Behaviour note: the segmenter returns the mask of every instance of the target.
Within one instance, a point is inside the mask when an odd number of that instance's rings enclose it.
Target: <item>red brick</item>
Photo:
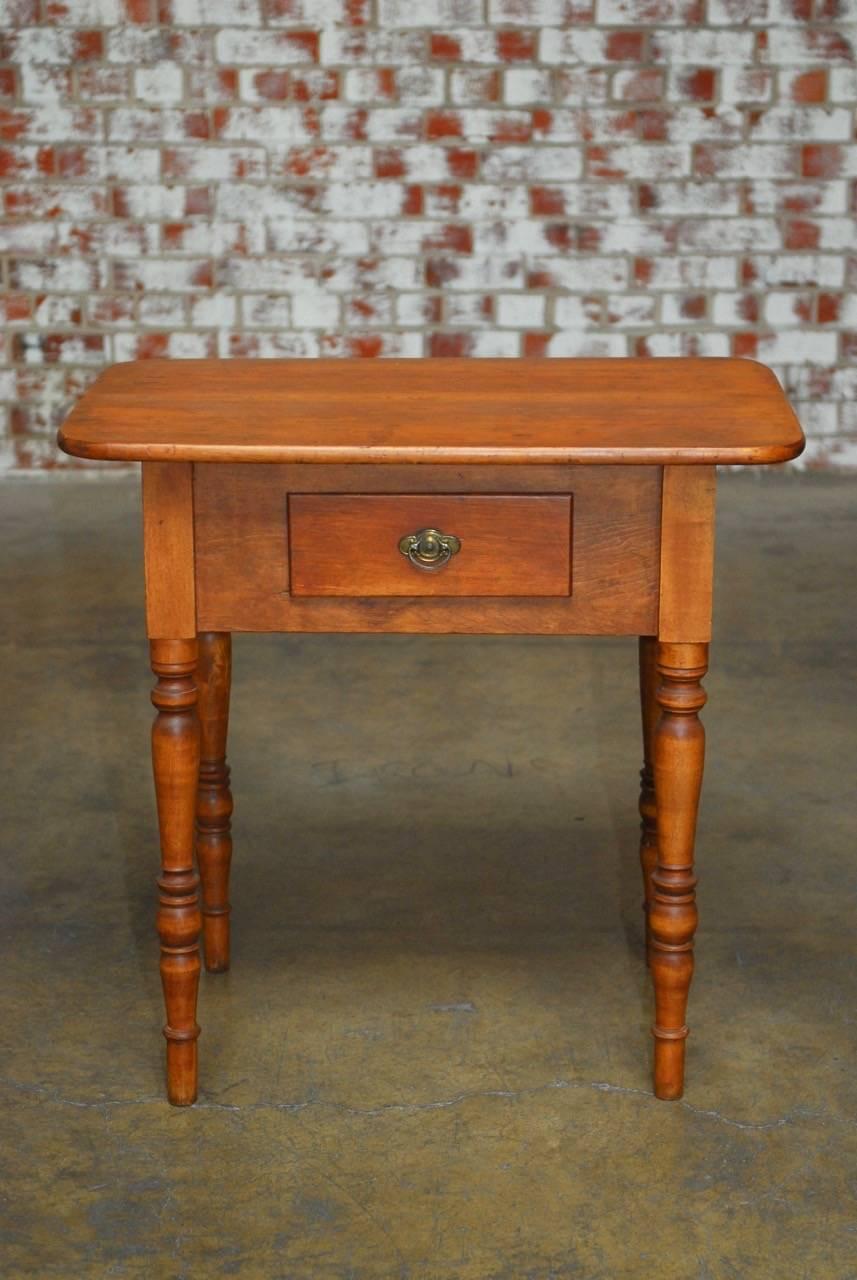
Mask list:
[[[529,358],[546,356],[552,334],[548,332],[542,332],[528,331],[523,334],[523,356]]]
[[[473,250],[473,234],[470,226],[459,224],[447,224],[425,237],[422,246],[424,252],[439,251],[447,251],[465,254],[471,254]]]
[[[784,236],[784,244],[786,249],[796,251],[817,249],[820,236],[820,229],[817,223],[801,220],[792,220],[786,224]]]
[[[464,332],[434,332],[429,335],[427,354],[431,357],[460,357],[470,355],[473,345],[473,338],[471,334]]]
[[[645,37],[642,33],[633,31],[613,31],[608,34],[606,45],[606,56],[609,61],[624,61],[637,62],[642,60],[645,46]]]
[[[697,68],[681,78],[679,85],[682,95],[695,101],[713,101],[716,96],[717,88],[717,78],[715,70],[711,68]]]
[[[290,73],[286,70],[270,69],[265,71],[257,72],[253,78],[254,89],[260,98],[273,101],[282,101],[289,97],[291,82]]]
[[[523,62],[535,60],[537,52],[537,33],[526,30],[514,29],[512,30],[498,31],[496,37],[496,49],[498,58],[505,62]]]
[[[747,332],[742,333],[737,333],[732,335],[732,355],[738,357],[742,357],[755,358],[758,350],[758,334]]]
[[[804,177],[822,179],[831,179],[837,177],[840,173],[843,161],[843,148],[835,144],[811,144],[803,146],[801,156],[801,172]]]
[[[680,308],[682,317],[688,319],[704,319],[707,313],[707,297],[703,294],[691,294],[685,296],[681,299]]]
[[[296,70],[291,73],[292,87],[292,95],[296,102],[304,102],[314,100],[325,101],[336,100],[339,96],[339,77],[337,71],[327,70],[323,71],[319,68],[306,72]]]
[[[791,98],[796,103],[803,104],[824,103],[827,96],[827,70],[816,68],[795,78],[791,85]]]
[[[403,178],[406,174],[407,168],[403,151],[399,148],[384,148],[375,150],[373,157],[373,170],[377,178]]]
[[[459,266],[453,258],[427,258],[425,266],[426,283],[431,288],[440,288],[450,280],[455,279],[459,274]]]
[[[442,61],[460,61],[462,56],[461,47],[459,41],[453,37],[440,33],[432,33],[430,40],[430,58]]]
[[[402,216],[419,216],[423,213],[424,199],[423,188],[417,184],[404,186],[401,210]]]
[[[425,123],[425,136],[430,140],[441,140],[445,138],[461,138],[463,134],[463,126],[461,118],[457,113],[440,111],[431,111],[426,114]]]
[[[566,211],[566,205],[565,194],[561,189],[548,187],[532,187],[529,193],[531,215],[538,217],[552,217],[563,216]]]
[[[817,318],[819,324],[835,324],[839,323],[842,300],[842,294],[822,293],[817,296]]]
[[[104,52],[104,44],[102,32],[95,30],[79,30],[74,32],[74,61],[81,61],[102,59]]]
[[[480,153],[474,150],[463,148],[447,148],[445,155],[446,161],[450,176],[463,180],[474,179],[478,175],[480,160]]]

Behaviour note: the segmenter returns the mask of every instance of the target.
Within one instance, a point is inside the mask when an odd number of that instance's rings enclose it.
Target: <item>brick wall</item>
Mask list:
[[[810,439],[809,466],[857,466],[857,277],[854,0],[0,0],[0,170],[5,212],[0,238],[5,344],[0,380],[2,466],[11,470],[55,467],[54,431],[72,401],[106,362],[151,356],[750,355],[774,366],[795,401]]]

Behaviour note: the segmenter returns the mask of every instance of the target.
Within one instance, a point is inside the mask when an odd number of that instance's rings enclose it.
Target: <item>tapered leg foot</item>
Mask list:
[[[655,993],[654,1056],[654,1092],[659,1099],[670,1100],[681,1098],[684,1086],[685,1045],[688,1032],[685,1016],[693,969],[693,940],[698,921],[695,900],[694,849],[696,822],[704,763],[704,731],[698,714],[707,699],[700,683],[707,670],[708,645],[659,643],[657,658],[658,682],[656,696],[661,713],[654,733],[654,781],[657,800],[657,862],[651,877],[651,899],[649,912],[651,969]]]
[[[203,633],[198,636],[199,652],[197,675],[201,732],[201,756],[197,805],[197,858],[202,884],[203,941],[206,970],[221,973],[228,969],[230,961],[229,880],[232,852],[231,817],[233,806],[226,755],[231,677],[231,636],[227,633]]]
[[[196,640],[154,640],[150,642],[152,668],[158,679],[151,697],[157,712],[152,732],[152,754],[161,848],[157,925],[161,949],[160,967],[166,1011],[166,1066],[168,1099],[175,1105],[191,1105],[197,1097],[197,1039],[199,1035],[196,1012],[200,967],[199,947],[201,924],[197,876],[193,864],[195,803],[199,768],[200,740],[195,680],[197,651]]]
[[[643,908],[645,919],[646,964],[651,964],[651,941],[649,919],[652,895],[651,881],[657,859],[656,799],[654,781],[654,736],[659,710],[656,697],[657,683],[657,641],[655,637],[644,636],[639,638],[639,675],[643,746],[643,766],[640,773],[639,811],[641,820],[639,853],[644,891]]]

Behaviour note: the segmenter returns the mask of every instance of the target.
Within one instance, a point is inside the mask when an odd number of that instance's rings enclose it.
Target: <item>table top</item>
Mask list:
[[[158,360],[116,364],[103,373],[77,404],[58,435],[62,449],[77,456],[111,460],[292,463],[725,464],[776,463],[796,457],[805,445],[801,427],[771,370],[745,359],[445,359],[427,360]]]

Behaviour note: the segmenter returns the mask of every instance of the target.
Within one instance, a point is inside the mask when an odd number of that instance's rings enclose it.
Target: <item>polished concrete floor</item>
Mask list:
[[[709,757],[698,841],[701,916],[685,1100],[659,1104],[649,1091],[649,993],[642,959],[635,816],[639,749],[633,640],[355,637],[237,637],[231,751],[236,799],[233,972],[201,982],[201,1102],[192,1110],[173,1110],[162,1100],[162,1020],[153,917],[156,841],[148,759],[149,679],[143,633],[136,487],[119,481],[5,485],[0,491],[2,554],[3,850],[0,859],[0,1277],[334,1280],[820,1280],[857,1278],[857,813],[855,803],[857,483],[782,475],[721,481],[716,635],[706,711]]]

